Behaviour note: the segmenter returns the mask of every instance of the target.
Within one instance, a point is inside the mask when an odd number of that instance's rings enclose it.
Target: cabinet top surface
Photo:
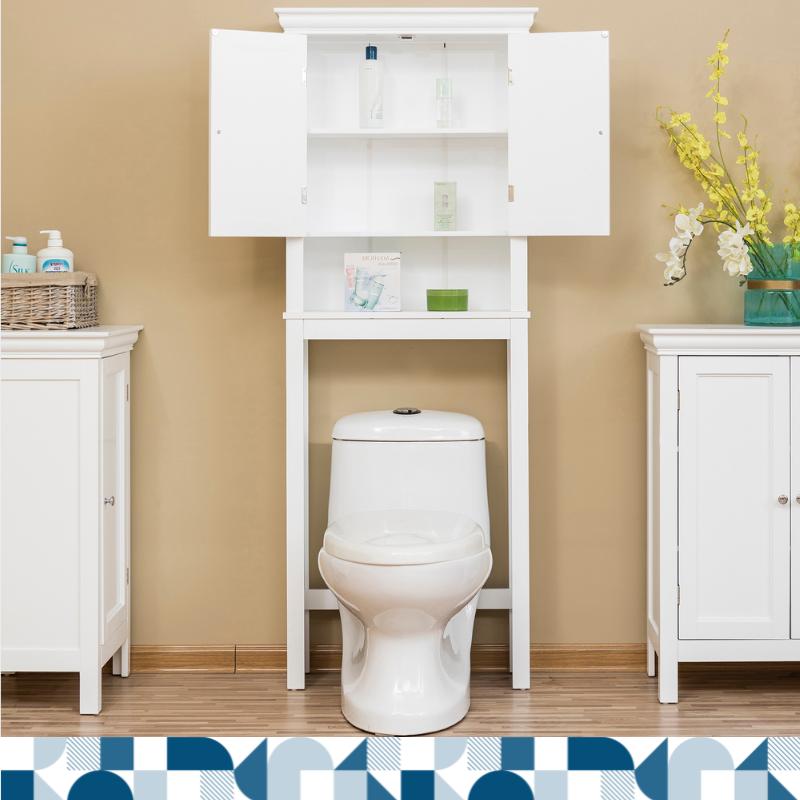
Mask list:
[[[353,15],[353,14],[378,16],[393,15],[410,15],[423,14],[436,15],[440,14],[449,15],[474,14],[515,13],[534,14],[538,11],[538,7],[499,7],[495,6],[429,7],[420,7],[409,6],[405,7],[275,7],[275,13],[281,15]]]
[[[93,338],[106,338],[122,334],[137,333],[143,329],[143,325],[100,325],[87,328],[67,330],[1,330],[0,339],[37,339],[76,338],[80,339]]]
[[[457,32],[474,33],[496,33],[529,32],[539,8],[531,7],[454,7],[450,8],[406,7],[356,8],[349,7],[327,8],[274,8],[285,32],[306,33],[349,33],[366,32],[407,33]]]
[[[691,324],[672,323],[668,324],[640,324],[636,328],[645,333],[691,333],[706,332],[714,334],[721,333],[728,335],[744,334],[765,335],[773,335],[781,333],[793,333],[800,336],[800,327],[778,326],[771,327],[765,326],[751,326],[740,324]]]
[[[757,353],[800,354],[800,327],[761,327],[740,325],[708,324],[702,325],[665,324],[661,325],[638,325],[638,330],[647,350],[663,355],[673,355],[699,353]]]
[[[142,325],[101,325],[89,328],[70,330],[1,330],[0,335],[0,348],[3,357],[44,356],[54,355],[80,357],[99,357],[132,349],[138,338],[139,332],[144,329]]]

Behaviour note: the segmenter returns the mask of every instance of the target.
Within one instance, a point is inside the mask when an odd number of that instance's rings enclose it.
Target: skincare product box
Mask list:
[[[456,182],[434,182],[434,231],[453,231],[457,229],[456,218]]]
[[[387,312],[401,310],[401,255],[398,251],[384,253],[345,253],[344,258],[345,290],[345,311]]]
[[[453,95],[452,80],[449,78],[436,78],[436,102],[437,128],[450,128],[452,125],[452,99]]]

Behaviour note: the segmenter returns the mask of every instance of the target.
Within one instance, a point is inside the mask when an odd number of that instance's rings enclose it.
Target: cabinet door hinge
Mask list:
[[[126,567],[126,585],[129,585],[130,582],[129,577],[130,579],[129,571],[130,573],[129,567]]]
[[[681,398],[680,389],[678,389],[677,392],[677,410],[680,411],[681,407]]]
[[[126,402],[129,402],[129,384],[126,383],[125,390],[125,396]]]
[[[515,186],[509,183],[508,188],[508,202],[514,202],[515,196]]]
[[[301,193],[301,204],[306,205],[307,203],[307,188],[306,186],[302,186],[300,191]]]
[[[681,600],[681,592],[680,585],[678,585],[677,588],[677,605],[680,606]]]
[[[302,70],[302,83],[305,85],[307,82],[307,69],[304,67]]]
[[[513,77],[512,68],[508,66],[507,75],[507,79],[508,85],[513,85]]]

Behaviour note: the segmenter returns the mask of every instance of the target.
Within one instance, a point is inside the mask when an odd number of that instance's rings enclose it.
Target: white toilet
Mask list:
[[[399,735],[422,734],[446,728],[461,720],[469,709],[470,649],[478,593],[488,577],[492,564],[486,484],[484,431],[478,419],[462,414],[406,408],[348,415],[334,424],[328,525],[319,557],[320,574],[338,599],[342,624],[343,655],[341,676],[343,715],[354,725],[369,732]]]

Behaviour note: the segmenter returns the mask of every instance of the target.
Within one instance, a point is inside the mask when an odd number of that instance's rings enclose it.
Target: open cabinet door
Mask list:
[[[211,34],[209,162],[209,232],[211,236],[300,236],[305,234],[305,211],[307,112],[305,77],[307,45],[305,35],[223,30],[213,30]]]
[[[518,236],[609,235],[609,41],[607,32],[510,34],[509,39],[509,183],[513,186],[509,198],[509,234]]]

